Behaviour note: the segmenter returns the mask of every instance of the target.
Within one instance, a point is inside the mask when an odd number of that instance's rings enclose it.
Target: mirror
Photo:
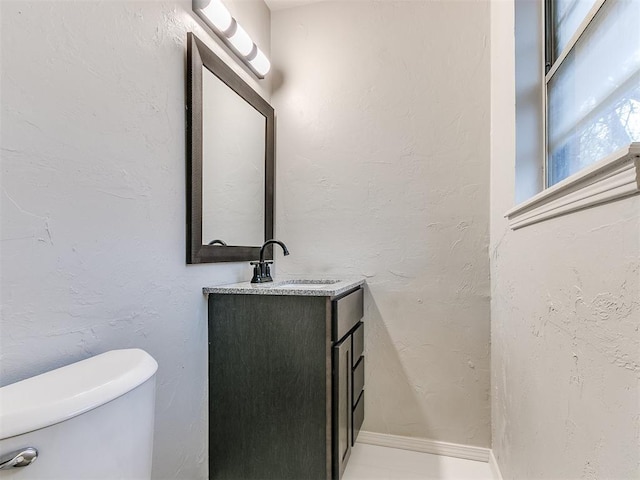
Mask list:
[[[206,245],[215,239],[223,239],[227,245],[261,245],[264,241],[264,197],[265,145],[264,138],[266,118],[206,68],[202,70],[203,79],[202,102],[202,123],[206,132],[202,139],[202,154],[203,189],[202,196],[202,244]]]
[[[273,237],[274,145],[274,109],[194,35],[188,33],[187,140],[189,145],[187,160],[187,263],[204,263],[258,260],[260,247],[264,241]]]

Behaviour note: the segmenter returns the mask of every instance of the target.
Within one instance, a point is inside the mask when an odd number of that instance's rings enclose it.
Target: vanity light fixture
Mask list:
[[[245,30],[240,26],[220,0],[193,0],[192,6],[195,13],[221,38],[223,42],[233,50],[236,54],[251,70],[260,79],[264,78],[270,69],[270,62],[264,53],[258,48]]]

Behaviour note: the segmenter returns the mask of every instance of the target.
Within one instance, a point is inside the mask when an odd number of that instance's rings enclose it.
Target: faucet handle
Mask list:
[[[271,276],[270,267],[271,264],[273,264],[273,261],[265,261],[264,264],[264,269],[262,282],[272,282],[273,280]]]
[[[253,276],[251,282],[252,283],[261,283],[261,280],[263,275],[261,262],[257,261],[253,261],[249,263],[251,264],[249,265],[253,265]]]

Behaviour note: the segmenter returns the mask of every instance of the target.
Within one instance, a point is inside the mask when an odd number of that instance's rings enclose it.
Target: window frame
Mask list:
[[[518,34],[518,3],[525,0],[515,0],[516,7],[516,95],[516,198],[520,197],[520,202],[505,214],[511,229],[517,229],[576,211],[640,194],[640,142],[634,142],[549,187],[548,174],[547,111],[547,89],[548,83],[604,4],[609,0],[596,0],[591,8],[563,49],[554,60],[554,43],[548,34],[552,19],[551,0],[545,0],[538,3],[538,25],[532,31],[526,28]],[[520,93],[518,83],[519,72],[518,61],[524,56],[523,64],[530,65],[533,61],[537,66],[538,106],[522,100],[527,93],[526,86]],[[524,136],[530,136],[531,132],[518,125],[519,121],[526,116],[537,116],[540,130],[538,138],[540,145],[538,158],[532,158],[526,147],[521,149],[518,145]],[[541,47],[539,56],[525,49],[536,43]],[[525,191],[531,192],[537,183],[537,193],[529,193],[529,197],[523,197],[518,191],[522,186]],[[521,36],[526,37],[521,50],[517,49]],[[531,174],[536,169],[542,177],[532,178]],[[538,165],[537,169],[533,168],[534,163]]]

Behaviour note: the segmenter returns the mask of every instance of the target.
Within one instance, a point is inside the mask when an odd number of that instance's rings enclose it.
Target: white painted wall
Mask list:
[[[271,83],[253,78],[213,39],[206,35],[187,0],[178,2],[104,1],[0,2],[1,28],[1,56],[2,240],[1,263],[0,384],[7,384],[113,348],[142,347],[158,360],[154,478],[179,479],[207,478],[207,348],[206,303],[202,286],[250,279],[248,264],[185,265],[185,103],[186,33],[192,30],[268,100]],[[270,12],[262,0],[229,3],[235,15],[267,55],[270,49]]]
[[[366,345],[367,361],[365,430],[489,447],[489,281],[488,277],[489,139],[489,3],[468,1],[464,2],[327,2],[272,12],[272,43],[274,75],[273,103],[277,113],[277,237],[287,244],[292,255],[284,257],[278,252],[278,272],[302,275],[363,275],[367,277]]]
[[[491,2],[491,196],[492,382],[492,425],[493,449],[505,479],[635,479],[640,477],[640,430],[638,411],[640,399],[640,197],[630,198],[513,231],[509,230],[503,215],[514,203],[515,156],[514,75],[514,18],[513,1]]]

